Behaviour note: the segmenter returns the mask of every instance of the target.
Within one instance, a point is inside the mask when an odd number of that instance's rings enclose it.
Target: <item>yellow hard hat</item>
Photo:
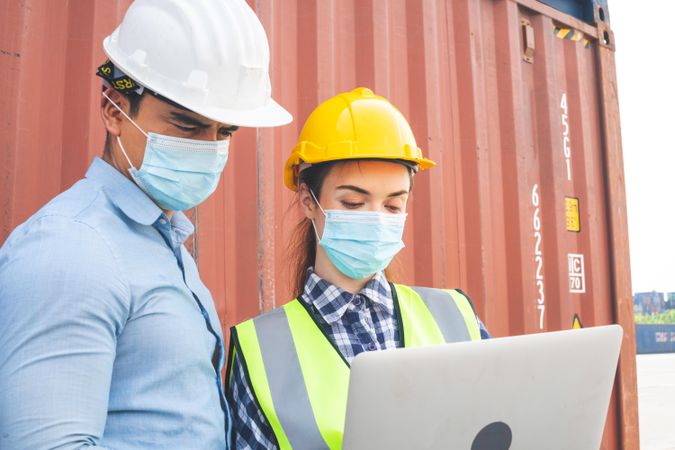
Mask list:
[[[293,150],[285,165],[284,174],[285,185],[292,190],[297,190],[298,177],[300,170],[313,164],[339,160],[360,159],[386,159],[408,161],[421,170],[433,167],[436,163],[423,157],[421,149],[417,147],[412,131],[405,117],[385,98],[376,95],[368,88],[357,88],[350,92],[339,94],[319,105],[308,118],[301,132],[298,143]]]

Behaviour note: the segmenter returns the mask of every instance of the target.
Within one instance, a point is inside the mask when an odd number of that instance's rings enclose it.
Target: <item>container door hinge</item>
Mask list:
[[[596,25],[597,27],[598,41],[601,46],[608,48],[613,51],[615,50],[614,35],[609,22],[608,13],[602,5],[597,5],[594,12]]]
[[[523,60],[531,64],[533,63],[534,59],[535,43],[534,30],[529,20],[521,17],[522,36],[523,42],[523,54],[522,56]]]

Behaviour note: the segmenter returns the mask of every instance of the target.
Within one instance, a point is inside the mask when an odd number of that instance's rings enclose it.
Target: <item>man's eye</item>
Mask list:
[[[218,132],[220,136],[230,137],[233,135],[233,131],[229,129],[225,128],[221,128]]]
[[[174,125],[175,127],[182,131],[187,132],[194,132],[198,129],[197,127],[183,126],[175,124]]]

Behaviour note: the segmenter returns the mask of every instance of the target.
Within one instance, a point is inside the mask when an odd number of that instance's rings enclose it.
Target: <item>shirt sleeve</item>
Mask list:
[[[0,250],[0,389],[0,448],[19,450],[59,449],[64,450],[99,448],[106,421],[109,391],[116,350],[116,340],[128,316],[129,290],[110,248],[91,227],[68,217],[48,216],[31,221],[16,230]]]
[[[278,449],[278,444],[270,425],[255,399],[251,388],[246,377],[244,367],[235,351],[232,355],[233,359],[231,368],[232,372],[228,382],[228,394],[231,404],[234,433],[234,449],[267,450]]]

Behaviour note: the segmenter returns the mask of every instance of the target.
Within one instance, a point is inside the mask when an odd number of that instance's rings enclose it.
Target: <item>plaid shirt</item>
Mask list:
[[[391,288],[383,273],[377,273],[358,294],[351,294],[320,278],[310,268],[303,295],[299,298],[315,313],[325,333],[337,347],[349,364],[361,352],[396,348],[401,347]],[[278,443],[269,423],[255,401],[251,388],[246,379],[243,367],[237,355],[235,355],[232,368],[232,374],[229,389],[235,435],[235,448],[256,450],[261,449],[278,449]],[[487,331],[481,322],[480,325],[482,339],[490,338]]]

